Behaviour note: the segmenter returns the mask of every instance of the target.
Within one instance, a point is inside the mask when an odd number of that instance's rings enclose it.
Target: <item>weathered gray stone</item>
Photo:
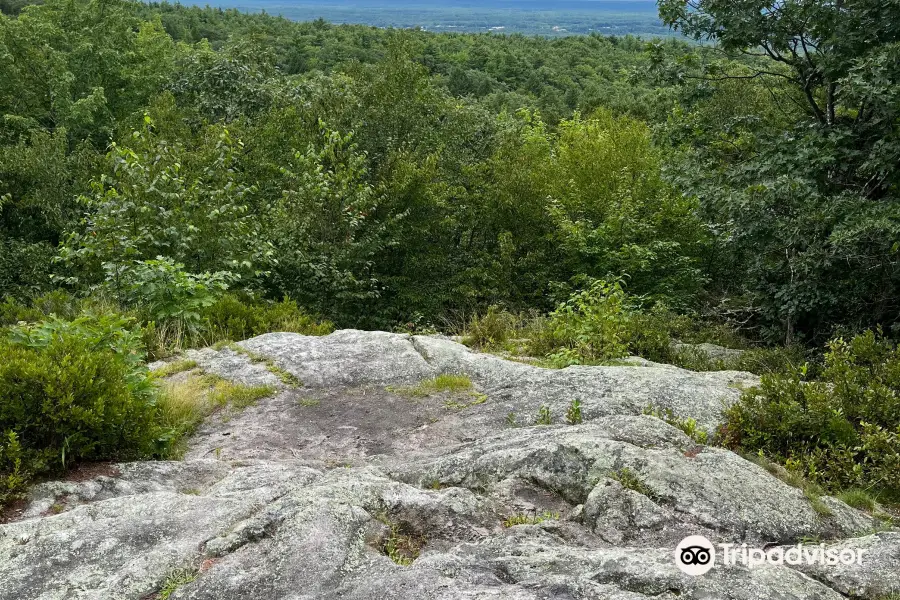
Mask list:
[[[200,485],[209,485],[212,472],[224,477],[204,491],[200,489],[175,490],[186,483],[182,467],[174,462],[153,464],[150,482],[126,481],[119,485],[106,486],[107,491],[99,494],[103,499],[92,501],[97,491],[92,483],[74,484],[75,489],[66,490],[73,507],[59,514],[28,519],[0,526],[0,599],[99,598],[139,598],[160,587],[170,571],[190,564],[198,555],[198,545],[227,533],[233,524],[261,510],[291,489],[319,475],[315,471],[286,463],[266,463],[222,471],[215,468],[207,470]],[[135,472],[147,471],[143,465],[134,465]],[[130,465],[122,465],[127,474]]]
[[[196,362],[204,371],[247,386],[264,386],[281,387],[282,383],[278,376],[269,371],[265,363],[255,362],[245,354],[239,353],[227,348],[217,351],[210,348],[198,350],[189,350],[185,353],[185,357]]]
[[[579,367],[552,371],[477,353],[445,338],[345,331],[321,338],[274,333],[241,343],[302,380],[304,387],[279,386],[279,393],[225,420],[210,418],[193,440],[183,462],[124,463],[83,481],[47,482],[34,487],[22,518],[0,527],[0,600],[133,600],[153,598],[173,573],[191,573],[171,595],[171,600],[424,599],[769,600],[838,600],[848,595],[874,598],[892,591],[900,576],[900,533],[851,538],[873,527],[872,519],[833,498],[823,499],[831,514],[818,514],[804,494],[729,451],[699,445],[681,430],[642,412],[649,404],[696,420],[710,430],[721,421],[721,412],[755,377],[739,373],[697,373],[661,366]],[[716,567],[703,577],[689,577],[676,568],[673,551],[679,539],[698,533],[720,543],[787,544],[818,537],[843,547],[867,548],[869,560],[859,567]],[[203,369],[245,384],[276,384],[266,365],[229,350],[190,352]],[[486,400],[466,392],[412,398],[397,388],[443,373],[466,373]],[[397,565],[384,553],[387,542],[407,539],[422,552],[410,566]],[[565,426],[564,412],[574,398],[582,400],[584,424]],[[551,409],[553,426],[532,426],[541,405]]]
[[[900,594],[900,532],[882,532],[868,536],[827,545],[828,549],[862,551],[861,564],[849,566],[841,564],[836,566],[804,565],[795,568],[845,595],[855,598],[886,598],[892,594]]]
[[[331,387],[414,383],[443,373],[468,374],[482,391],[490,395],[498,411],[513,412],[527,404],[535,413],[544,403],[561,416],[571,400],[577,398],[583,402],[585,419],[618,414],[639,414],[650,406],[670,410],[681,417],[693,419],[710,431],[719,423],[722,409],[740,398],[742,388],[758,383],[758,378],[750,374],[729,371],[697,373],[675,368],[659,369],[641,369],[625,366],[575,367],[559,370],[541,368],[473,352],[464,346],[446,338],[348,330],[321,337],[282,333],[265,335],[240,343],[242,347],[273,360],[279,366],[298,378],[308,387]],[[246,382],[250,376],[245,374],[249,360],[224,349],[217,356],[211,349],[189,355],[210,371],[227,378],[232,371],[237,380]]]
[[[874,522],[853,509],[828,516],[818,515],[802,491],[786,485],[758,466],[730,452],[710,447],[695,448],[695,444],[680,431],[653,417],[618,417],[578,426],[559,426],[510,431],[470,444],[439,458],[431,457],[398,470],[399,477],[419,476],[445,484],[490,491],[495,482],[514,477],[532,482],[561,496],[573,505],[584,504],[583,522],[611,543],[642,541],[669,542],[673,546],[686,535],[702,534],[725,541],[768,543],[797,541],[803,538],[826,536],[849,536],[872,526]],[[640,482],[628,490],[627,476]]]
[[[412,382],[435,376],[437,372],[417,351],[408,335],[350,330],[342,330],[325,337],[303,336],[298,334],[282,333],[267,334],[239,343],[241,347],[275,360],[279,366],[300,379],[306,386],[317,387],[360,385],[370,383],[384,384]]]

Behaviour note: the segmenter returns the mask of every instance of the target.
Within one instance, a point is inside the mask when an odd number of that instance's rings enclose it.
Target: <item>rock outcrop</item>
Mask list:
[[[202,369],[239,382],[277,386],[278,393],[227,419],[211,417],[194,439],[183,461],[122,464],[87,480],[43,483],[32,489],[29,505],[17,521],[0,526],[0,600],[147,599],[165,596],[173,600],[402,599],[805,599],[880,598],[900,589],[900,532],[874,532],[874,519],[830,497],[815,501],[732,452],[699,444],[679,429],[643,412],[649,405],[695,421],[709,432],[720,422],[722,410],[756,379],[745,372],[696,373],[656,365],[546,369],[476,353],[446,338],[342,330],[322,338],[272,333],[239,344],[249,355],[229,349],[190,352]],[[676,567],[673,549],[688,534],[762,549],[814,539],[836,549],[865,548],[867,561],[853,566],[719,566],[695,578]],[[467,374],[477,391],[410,394],[408,387],[443,374]],[[564,415],[574,399],[581,401],[582,423],[567,425]],[[259,357],[300,380],[302,386],[285,385]],[[549,409],[551,425],[533,425],[541,406]]]

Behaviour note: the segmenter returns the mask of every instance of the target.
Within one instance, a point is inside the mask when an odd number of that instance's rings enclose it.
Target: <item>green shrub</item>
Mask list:
[[[593,363],[626,356],[628,352],[628,325],[630,317],[627,297],[620,283],[596,280],[585,290],[575,293],[552,312],[545,327],[531,341],[531,349],[540,355],[546,355],[558,366]]]
[[[571,425],[577,425],[583,423],[582,402],[578,399],[572,399],[566,413],[566,421]]]
[[[494,305],[482,316],[473,318],[466,327],[464,338],[465,344],[479,348],[491,348],[502,347],[515,336],[521,325],[521,319],[515,315]]]
[[[876,500],[865,490],[853,488],[840,493],[837,497],[846,504],[860,510],[864,510],[873,513],[876,509]]]
[[[535,421],[535,425],[548,426],[552,424],[552,414],[550,409],[547,405],[542,405],[539,410],[537,417]]]
[[[609,472],[608,477],[620,483],[625,488],[636,492],[652,499],[657,499],[658,495],[654,491],[645,481],[640,474],[626,467],[619,469],[620,470]]]
[[[759,451],[803,473],[810,479],[831,489],[854,487],[885,490],[894,495],[900,494],[900,350],[881,336],[869,331],[848,341],[839,338],[829,343],[824,368],[818,380],[808,382],[806,366],[791,373],[763,375],[760,387],[747,391],[739,402],[726,412],[727,421],[720,434],[726,444],[750,451]]]
[[[83,310],[85,302],[62,290],[54,290],[33,299],[26,303],[19,302],[8,297],[0,306],[0,326],[13,325],[22,322],[35,322],[43,320],[51,316],[67,319],[75,318]]]
[[[149,330],[155,338],[149,346],[156,354],[160,354],[157,348],[181,349],[187,340],[195,339],[200,332],[202,321],[201,313],[204,308],[213,305],[235,279],[234,275],[228,272],[206,273],[195,274],[186,272],[183,264],[159,256],[157,260],[137,261],[126,266],[119,266],[109,263],[104,265],[107,270],[106,289],[123,305],[134,311],[142,321],[150,326]]]
[[[572,295],[544,320],[533,319],[527,331],[531,336],[529,348],[531,352],[548,357],[553,365],[561,367],[580,364],[598,364],[630,355],[637,355],[655,362],[675,364],[698,370],[734,369],[736,364],[711,360],[704,353],[678,350],[673,346],[674,339],[689,339],[693,341],[727,341],[734,345],[740,345],[738,336],[723,326],[707,325],[689,316],[675,313],[662,303],[657,303],[649,310],[642,310],[641,299],[626,294],[621,281],[596,280],[586,289]]]
[[[16,432],[10,431],[4,431],[0,437],[0,507],[20,493],[25,487],[30,475],[25,469],[23,451]]]
[[[485,314],[470,321],[464,332],[464,343],[477,348],[547,358],[547,366],[562,367],[573,365],[609,363],[628,355],[636,355],[654,362],[671,364],[694,371],[713,371],[728,370],[747,371],[758,374],[788,372],[807,361],[807,351],[801,347],[748,348],[748,342],[734,329],[725,324],[712,322],[690,315],[676,313],[662,303],[657,303],[647,311],[641,308],[641,299],[627,295],[620,281],[608,282],[596,280],[586,289],[575,293],[547,317],[511,313],[494,306]],[[691,344],[712,343],[735,349],[743,349],[743,353],[727,358],[714,358]],[[521,339],[525,345],[509,343]],[[681,346],[675,345],[676,340],[685,343]]]
[[[664,305],[658,304],[648,312],[632,311],[626,323],[625,336],[630,354],[637,355],[654,362],[665,363],[677,363],[677,354],[673,348],[673,338],[681,339],[680,333],[694,325],[695,321],[688,316],[675,314]]]
[[[14,490],[29,476],[57,472],[76,461],[133,458],[157,454],[165,449],[165,432],[156,425],[156,393],[143,362],[144,356],[137,333],[130,330],[126,320],[114,317],[85,317],[74,321],[50,320],[31,325],[12,328],[0,340],[0,434],[4,443],[0,447],[0,478],[6,488],[0,494]]]
[[[799,346],[789,347],[764,347],[745,350],[740,355],[727,358],[713,358],[700,348],[686,348],[672,349],[666,360],[660,360],[657,362],[667,362],[689,370],[700,371],[715,371],[730,370],[751,372],[757,374],[788,373],[794,371],[807,363],[806,350]],[[811,374],[817,365],[813,362],[807,366]]]
[[[144,328],[144,341],[151,358],[157,359],[164,358],[184,347],[214,345],[218,343],[246,339],[270,332],[291,332],[309,335],[326,335],[335,330],[332,322],[319,320],[302,310],[294,301],[287,299],[277,302],[263,301],[242,293],[224,293],[215,298],[208,294],[201,300],[197,295],[187,298],[179,315],[174,318],[146,322]],[[142,319],[149,317],[146,312],[137,316]]]
[[[334,331],[334,326],[331,322],[318,320],[304,311],[292,300],[286,298],[279,302],[272,303],[232,294],[226,294],[204,310],[203,315],[206,343],[213,343],[224,340],[242,340],[273,331],[298,333],[306,335],[326,335]]]
[[[5,237],[4,223],[0,222],[0,297],[7,295],[19,299],[38,294],[49,288],[51,282],[52,260],[56,253],[54,244],[43,241],[34,243],[24,240]],[[0,214],[9,219],[10,208],[4,207],[6,199],[0,191]],[[3,170],[2,146],[0,146],[0,171]],[[14,212],[14,203],[10,202],[10,206]]]

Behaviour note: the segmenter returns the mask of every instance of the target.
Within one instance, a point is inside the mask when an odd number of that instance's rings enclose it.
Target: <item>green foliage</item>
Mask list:
[[[707,431],[699,427],[695,419],[678,417],[671,409],[660,409],[649,405],[643,412],[643,414],[654,416],[681,430],[689,437],[700,445],[706,445],[709,439],[709,435]]]
[[[623,468],[613,471],[609,475],[610,478],[618,482],[626,489],[631,490],[655,500],[659,497],[650,486],[648,486],[640,474],[626,467]]]
[[[653,302],[662,301],[679,308],[686,308],[693,303],[705,279],[696,261],[705,242],[703,228],[695,214],[693,201],[678,194],[665,183],[661,176],[659,152],[652,146],[649,129],[644,123],[623,117],[616,118],[609,111],[599,110],[588,119],[582,119],[577,113],[573,120],[562,122],[555,154],[559,174],[554,182],[553,199],[549,212],[557,227],[556,240],[560,247],[566,248],[574,261],[572,272],[599,278],[608,278],[610,274],[628,275],[629,289]]]
[[[272,298],[286,296],[345,325],[388,328],[407,322],[435,323],[451,314],[472,314],[498,303],[516,310],[550,308],[584,278],[630,273],[634,292],[685,306],[698,291],[696,222],[690,202],[672,193],[661,178],[661,157],[644,122],[596,109],[604,104],[634,115],[662,114],[651,84],[637,83],[652,67],[641,42],[593,37],[558,40],[471,36],[433,36],[413,31],[386,32],[319,24],[293,24],[274,18],[170,6],[90,0],[48,0],[2,28],[11,59],[2,63],[11,85],[0,93],[0,245],[0,293],[22,299],[49,289],[50,279],[86,293],[101,284],[121,292],[121,275],[153,260],[173,261],[187,274],[230,273],[241,278],[229,283]],[[154,353],[184,335],[182,328],[157,319],[149,338]],[[688,54],[688,46],[672,43],[656,48],[664,58]],[[53,60],[23,51],[46,47]],[[101,53],[89,46],[101,31]],[[60,262],[51,262],[61,241]],[[94,148],[111,149],[101,158]]]
[[[319,336],[331,333],[335,326],[330,322],[317,320],[300,308],[296,302],[286,298],[279,302],[268,302],[250,297],[231,294],[225,294],[202,312],[204,326],[208,344],[223,340],[243,340],[270,332],[288,332]]]
[[[865,490],[859,489],[849,489],[843,491],[837,495],[837,498],[852,507],[872,513],[876,510],[876,501],[870,493]]]
[[[761,450],[753,454],[747,453],[743,454],[744,458],[766,469],[769,473],[788,485],[801,490],[815,512],[823,516],[830,516],[832,512],[828,505],[823,502],[822,498],[824,491],[819,485],[809,480],[796,469],[798,465],[792,461],[787,464],[788,468],[770,461]]]
[[[548,426],[552,424],[552,416],[550,408],[546,405],[542,405],[539,410],[537,416],[535,420],[535,425],[544,426]]]
[[[464,340],[466,344],[480,348],[502,348],[511,339],[519,325],[520,319],[516,316],[495,305],[489,307],[485,315],[473,317],[466,326]]]
[[[170,362],[159,368],[152,371],[151,375],[156,378],[165,378],[175,374],[194,369],[198,367],[198,363],[193,360],[180,360],[176,361]]]
[[[766,347],[744,350],[742,354],[726,358],[711,358],[703,349],[678,349],[670,350],[668,359],[660,361],[672,363],[687,369],[698,371],[714,371],[729,370],[742,371],[760,374],[767,374],[792,372],[807,362],[807,351],[798,345],[790,347]]]
[[[566,421],[571,425],[577,425],[583,423],[582,404],[579,399],[573,399],[568,407],[566,415]]]
[[[258,117],[276,101],[281,82],[274,67],[269,49],[262,45],[248,40],[242,40],[228,45],[217,53],[204,38],[195,48],[179,57],[175,66],[175,75],[168,87],[180,105],[190,107],[197,124],[205,121],[230,123],[241,118]]]
[[[753,451],[761,451],[831,489],[861,488],[887,490],[891,495],[900,492],[900,480],[897,476],[900,462],[900,354],[893,343],[870,331],[849,341],[839,338],[830,343],[825,358],[825,366],[817,381],[805,381],[805,367],[788,374],[764,375],[760,387],[746,392],[740,402],[727,411],[727,422],[721,434],[727,444]]]
[[[504,527],[508,528],[520,525],[538,525],[549,520],[559,520],[560,516],[558,512],[545,511],[539,514],[536,512],[531,514],[523,513],[518,513],[505,518],[502,523]]]
[[[74,273],[81,271],[84,275],[63,278],[68,283],[96,283],[104,272],[117,280],[120,271],[130,269],[135,262],[163,258],[184,265],[188,272],[229,271],[239,275],[254,275],[268,262],[269,249],[259,236],[259,223],[249,212],[248,198],[256,189],[239,182],[236,163],[241,144],[223,127],[210,127],[199,140],[187,140],[195,146],[187,149],[181,141],[170,142],[155,132],[152,119],[146,115],[143,129],[133,132],[127,145],[113,144],[107,159],[110,168],[91,182],[92,194],[80,198],[88,213],[80,229],[71,233],[61,249],[61,257]]]
[[[85,304],[63,290],[55,290],[33,299],[27,304],[21,303],[9,298],[0,304],[0,326],[14,325],[20,322],[35,322],[43,320],[51,316],[56,316],[66,319],[73,319],[85,308]]]
[[[145,320],[165,324],[176,321],[188,333],[195,333],[200,329],[202,310],[213,305],[218,297],[227,290],[234,277],[231,273],[225,272],[194,274],[184,272],[184,265],[167,258],[160,257],[156,260],[138,261],[122,269],[116,269],[111,266],[106,278],[106,285],[122,305],[135,308]]]
[[[487,396],[474,390],[471,379],[464,375],[442,374],[430,380],[422,381],[418,385],[409,387],[388,387],[386,390],[413,398],[424,398],[440,393],[451,394],[445,401],[445,407],[452,409],[464,409],[487,402]],[[467,402],[459,402],[454,397],[462,394],[467,396],[471,399]]]
[[[127,312],[141,323],[149,353],[160,358],[180,347],[248,337],[276,329],[318,335],[337,325],[428,332],[434,325],[473,314],[467,341],[478,347],[513,354],[530,352],[557,366],[611,362],[628,354],[696,369],[796,370],[811,357],[803,345],[882,324],[890,337],[900,330],[899,195],[897,8],[882,1],[838,5],[788,0],[777,11],[721,0],[664,0],[659,4],[663,19],[691,36],[716,40],[719,47],[590,35],[550,39],[495,35],[437,35],[426,32],[291,22],[267,15],[115,0],[47,0],[21,11],[18,0],[6,0],[0,20],[0,313],[2,324],[78,318],[84,309]],[[859,439],[844,453],[832,451],[829,465],[858,464],[860,451],[888,463],[895,429],[868,416],[850,419]],[[674,342],[712,342],[748,351],[738,358],[714,359]],[[61,285],[76,299],[46,294]]]
[[[0,440],[0,507],[18,496],[25,488],[31,475],[26,469],[27,460],[17,434],[12,430],[3,431],[3,436]]]
[[[236,410],[240,410],[256,404],[257,400],[273,395],[276,390],[270,386],[247,386],[223,380],[216,380],[209,394],[209,398],[214,405],[221,406],[230,406]]]
[[[158,385],[157,421],[167,433],[168,447],[167,456],[179,457],[186,449],[185,439],[197,429],[206,417],[224,409],[230,411],[222,417],[227,419],[233,413],[253,405],[260,399],[270,396],[276,392],[274,388],[267,386],[247,386],[227,381],[215,376],[191,372],[188,377],[161,381]]]
[[[296,387],[303,386],[302,382],[295,376],[277,365],[274,360],[257,353],[251,351],[235,343],[230,343],[220,342],[213,347],[215,348],[226,347],[233,352],[247,356],[252,362],[264,364],[267,370],[278,377],[285,385]]]
[[[900,103],[894,84],[898,75],[898,7],[880,2],[822,3],[790,0],[762,13],[756,5],[715,0],[665,0],[659,4],[664,19],[694,37],[715,40],[723,50],[741,58],[741,64],[718,62],[709,66],[706,77],[714,83],[710,101],[685,101],[687,112],[672,120],[676,131],[683,125],[684,136],[673,136],[684,152],[672,169],[672,180],[687,193],[699,197],[705,220],[715,234],[715,246],[722,268],[717,281],[718,292],[729,299],[729,310],[742,312],[741,320],[753,324],[767,337],[790,345],[799,340],[824,341],[838,325],[854,330],[897,323],[900,265],[897,261],[900,205],[897,170],[886,165],[900,156],[897,131]],[[694,125],[704,121],[715,123],[707,131]],[[735,83],[753,79],[757,84]]]
[[[549,354],[552,361],[562,366],[589,363],[627,356],[628,299],[619,281],[609,282],[599,280],[591,283],[587,289],[574,294],[565,302],[559,305],[549,318],[546,331],[537,339],[532,340],[532,346],[539,354]],[[558,349],[550,355],[551,349]]]
[[[184,569],[178,569],[173,571],[168,574],[158,594],[159,600],[168,600],[179,588],[192,582],[196,579],[199,574],[198,568],[186,568]]]
[[[10,114],[65,131],[73,140],[90,139],[104,142],[115,128],[117,120],[139,109],[167,78],[173,67],[174,43],[156,20],[140,21],[132,11],[132,4],[123,0],[80,0],[73,2],[51,0],[30,7],[17,18],[1,17],[0,46],[6,59],[0,62],[0,77],[5,83],[0,94],[0,114]]]
[[[390,532],[383,546],[383,551],[392,561],[401,566],[409,566],[418,558],[424,545],[424,540],[417,535],[408,533],[405,527],[398,524],[393,524],[389,523],[390,528]]]
[[[143,362],[144,357],[138,334],[130,330],[126,321],[113,317],[85,317],[72,321],[53,319],[32,325],[15,327],[0,338],[0,428],[4,442],[4,461],[0,466],[4,481],[24,480],[25,474],[35,475],[58,471],[77,461],[144,457],[165,452],[166,432],[156,424],[156,393]]]
[[[304,151],[297,151],[282,169],[282,197],[271,214],[267,228],[277,261],[272,280],[277,289],[314,307],[348,317],[353,307],[378,294],[377,280],[372,275],[373,257],[388,244],[385,235],[386,223],[375,218],[383,201],[366,178],[366,160],[353,142],[353,134],[342,135],[321,125],[321,148],[312,144]]]

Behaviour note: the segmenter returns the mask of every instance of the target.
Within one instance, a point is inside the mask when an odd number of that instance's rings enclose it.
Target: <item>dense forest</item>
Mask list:
[[[522,319],[549,319],[543,352],[563,365],[636,353],[663,360],[671,337],[797,349],[801,356],[830,339],[881,329],[852,348],[874,364],[889,354],[900,329],[900,18],[897,5],[873,0],[780,3],[778,11],[718,0],[660,0],[660,15],[676,32],[699,42],[594,35],[553,38],[484,34],[445,34],[288,20],[260,14],[114,0],[0,0],[0,311],[3,324],[13,327],[9,347],[43,347],[60,330],[132,348],[127,328],[157,357],[188,344],[249,335],[293,323],[299,331],[337,327],[427,331],[466,328],[486,346]],[[900,413],[847,417],[896,427]],[[16,415],[0,408],[0,433],[14,436]],[[101,324],[79,320],[81,314],[103,315]],[[887,389],[897,388],[897,369],[893,366]]]
[[[455,312],[475,313],[495,303],[514,310],[552,308],[591,278],[622,277],[628,292],[647,305],[663,302],[677,310],[711,311],[768,340],[818,340],[842,328],[896,325],[900,308],[897,101],[894,79],[897,28],[876,3],[858,15],[876,30],[815,15],[814,27],[833,27],[838,45],[805,54],[783,43],[793,23],[774,17],[744,31],[719,31],[720,26],[678,14],[678,3],[663,4],[664,15],[691,34],[720,36],[720,48],[593,36],[549,40],[519,36],[445,35],[288,21],[264,15],[100,0],[93,2],[48,2],[2,20],[0,190],[2,199],[0,287],[4,296],[23,299],[61,285],[72,290],[108,290],[138,263],[165,256],[191,275],[220,273],[236,286],[275,298],[287,296],[345,326],[388,327],[419,317],[433,322]],[[767,50],[727,55],[755,43]]]

